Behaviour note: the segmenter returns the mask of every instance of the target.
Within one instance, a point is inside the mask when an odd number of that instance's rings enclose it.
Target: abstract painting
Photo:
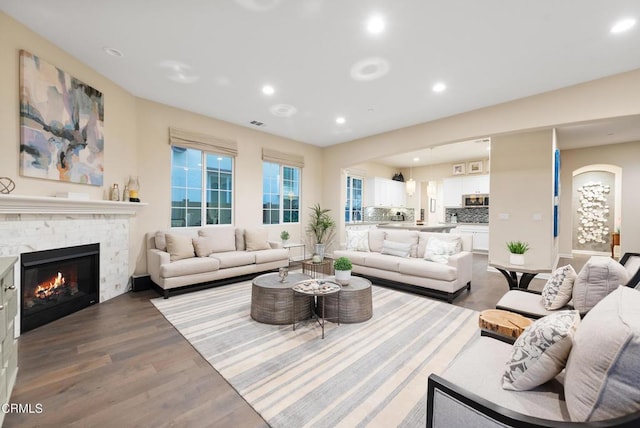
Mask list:
[[[21,80],[20,85],[20,126],[21,130],[20,155],[20,171],[23,176],[100,186],[103,186],[104,146],[104,102],[102,93],[38,57],[25,51],[20,51]]]

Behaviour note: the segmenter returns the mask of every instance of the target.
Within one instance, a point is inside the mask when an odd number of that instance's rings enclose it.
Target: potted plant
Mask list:
[[[290,235],[288,231],[284,230],[280,233],[280,237],[281,239],[283,244],[286,244],[290,237]]]
[[[323,260],[326,244],[331,242],[335,229],[335,222],[328,213],[331,209],[322,209],[319,203],[310,208],[311,211],[309,223],[307,227],[307,232],[312,236],[314,243],[314,256],[319,256],[320,263]]]
[[[335,280],[342,285],[348,285],[351,277],[352,263],[347,257],[338,257],[334,262]]]
[[[528,243],[521,241],[507,241],[507,247],[510,253],[510,264],[515,265],[525,265],[524,255],[529,249]]]

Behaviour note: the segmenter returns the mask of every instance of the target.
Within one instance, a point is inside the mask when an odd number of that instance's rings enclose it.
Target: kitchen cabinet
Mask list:
[[[406,199],[405,184],[406,183],[380,177],[373,177],[366,180],[364,192],[365,192],[364,203],[365,206],[391,207],[406,207]]]
[[[458,208],[462,207],[462,196],[469,194],[490,194],[489,181],[489,175],[471,175],[469,176],[445,178],[443,181],[443,199],[444,207],[449,208]]]
[[[489,194],[489,175],[478,175],[476,176],[467,176],[463,177],[462,188],[462,194]]]
[[[455,232],[460,233],[469,234],[473,235],[473,251],[482,251],[484,252],[489,250],[489,225],[459,225],[455,230]]]
[[[15,339],[14,326],[15,320],[17,313],[17,296],[16,287],[14,283],[14,266],[17,261],[17,257],[0,257],[0,341],[1,345],[0,350],[2,366],[0,369],[0,405],[4,406],[9,400],[16,380],[18,368],[17,361],[17,340]],[[0,412],[0,427],[4,418],[5,412]]]

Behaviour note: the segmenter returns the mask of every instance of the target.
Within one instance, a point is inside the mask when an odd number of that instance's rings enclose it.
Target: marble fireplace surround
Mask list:
[[[100,243],[100,282],[99,301],[103,302],[128,291],[130,272],[129,266],[130,224],[137,211],[147,204],[96,200],[76,200],[64,198],[8,195],[0,195],[0,256],[15,256],[19,257],[21,253],[95,243]],[[20,287],[20,267],[15,270],[15,283]]]

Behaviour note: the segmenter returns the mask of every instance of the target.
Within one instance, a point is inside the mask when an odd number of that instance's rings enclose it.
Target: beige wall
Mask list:
[[[640,199],[638,195],[638,183],[640,183],[640,142],[630,142],[628,143],[561,151],[560,235],[559,244],[559,250],[562,255],[571,254],[572,246],[572,220],[573,214],[571,197],[572,189],[572,176],[574,171],[580,168],[597,164],[605,164],[617,166],[622,168],[621,199],[621,252],[638,252],[640,248],[640,223],[637,219],[640,212]]]
[[[553,140],[552,131],[537,131],[532,132],[492,138],[491,149],[491,172],[490,176],[491,202],[489,214],[490,231],[489,258],[491,262],[507,262],[510,257],[505,242],[518,240],[528,242],[530,249],[525,256],[527,264],[548,268],[554,267],[557,255],[554,250],[553,225]]]

